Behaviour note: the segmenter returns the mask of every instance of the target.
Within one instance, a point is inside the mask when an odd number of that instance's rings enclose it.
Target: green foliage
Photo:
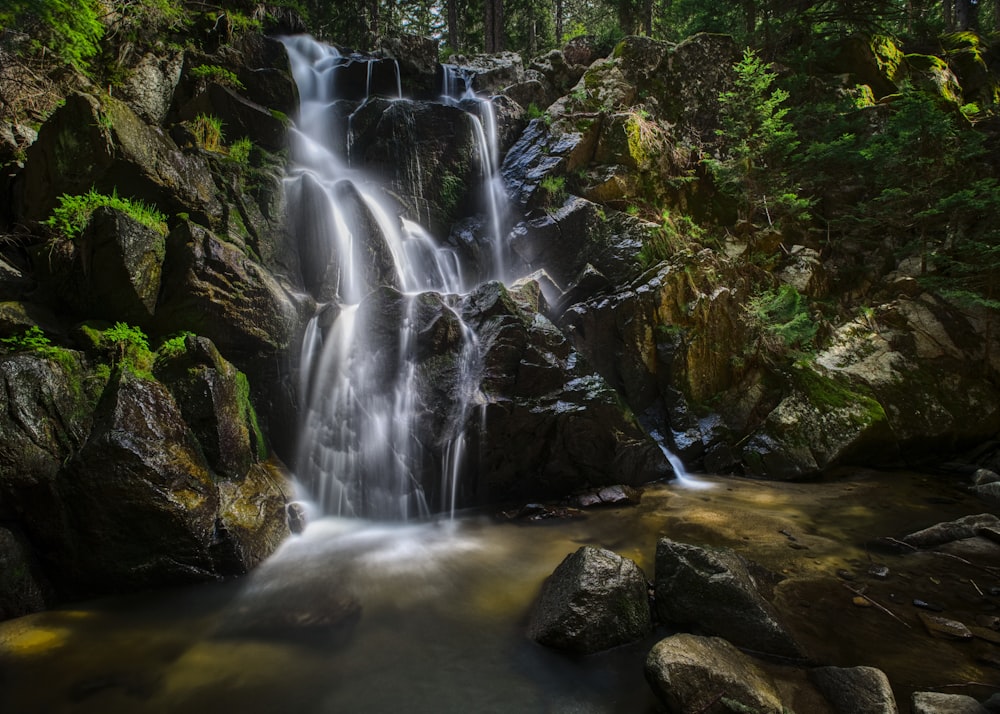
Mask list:
[[[5,0],[0,9],[0,27],[23,30],[32,36],[33,47],[38,50],[47,50],[55,54],[68,64],[79,70],[86,70],[92,58],[98,53],[105,28],[101,21],[105,11],[99,0]]]
[[[149,347],[148,339],[141,329],[118,321],[114,326],[102,332],[102,343],[110,349],[112,365],[129,369],[136,374],[145,375],[149,374],[154,362],[154,356]]]
[[[143,225],[165,236],[167,232],[166,216],[154,208],[142,202],[119,197],[116,190],[110,195],[102,194],[92,188],[88,193],[74,196],[63,194],[58,199],[59,205],[54,208],[50,216],[43,223],[69,239],[74,239],[82,233],[94,211],[102,206],[121,211]]]
[[[224,152],[222,127],[223,123],[221,119],[214,116],[203,114],[199,114],[190,124],[190,128],[200,146],[206,150],[219,153]]]
[[[785,353],[790,350],[802,350],[812,345],[817,332],[818,327],[809,314],[807,302],[794,286],[786,284],[775,290],[768,290],[753,297],[748,304],[748,312],[752,322],[770,339],[764,339],[764,347],[774,353]]]
[[[228,151],[228,158],[238,164],[248,165],[251,153],[253,149],[253,142],[247,137],[243,137],[229,146]]]
[[[643,267],[650,267],[674,256],[692,243],[699,243],[704,237],[706,232],[687,215],[673,214],[665,209],[662,214],[662,221],[661,225],[650,230],[637,257]]]
[[[544,111],[538,107],[537,103],[531,102],[526,111],[526,116],[528,120],[531,120],[545,117],[546,115]]]
[[[565,178],[561,176],[547,175],[540,181],[539,188],[541,193],[542,201],[545,206],[557,206],[562,205],[565,201],[567,194]]]
[[[190,69],[191,75],[199,79],[204,79],[212,81],[240,90],[245,89],[245,86],[232,71],[217,65],[201,65]]]
[[[799,144],[797,134],[787,117],[789,109],[784,105],[789,96],[787,91],[773,86],[776,77],[752,50],[746,49],[741,61],[735,65],[734,88],[719,94],[721,127],[717,132],[724,144],[720,158],[708,158],[705,162],[722,191],[738,200],[740,219],[751,223],[761,213],[771,226],[784,217],[804,220],[808,218],[809,201],[798,196],[797,189],[788,172],[789,157]]]
[[[442,176],[441,193],[441,206],[446,213],[451,214],[455,213],[464,195],[465,189],[464,183],[457,175],[447,172]]]
[[[51,341],[38,326],[30,326],[23,334],[0,339],[0,343],[9,351],[45,351],[51,347]]]
[[[184,331],[166,338],[156,351],[156,361],[158,362],[173,359],[181,356],[186,353],[186,341],[188,337],[194,336],[194,332]]]

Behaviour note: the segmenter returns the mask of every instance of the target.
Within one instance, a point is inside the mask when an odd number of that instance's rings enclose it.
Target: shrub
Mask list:
[[[241,90],[245,89],[245,86],[232,71],[217,65],[201,65],[190,69],[191,75],[197,78],[211,80],[230,87]]]
[[[113,327],[103,331],[102,339],[112,352],[111,356],[113,365],[131,369],[135,373],[148,374],[153,365],[154,357],[149,348],[148,338],[141,329],[118,321]]]
[[[748,309],[753,322],[768,336],[774,340],[767,345],[774,352],[782,352],[792,349],[804,349],[812,343],[819,328],[809,315],[807,302],[794,286],[785,284],[775,290],[768,290],[752,298],[749,302]]]
[[[228,155],[231,160],[239,164],[245,165],[249,163],[249,159],[253,148],[253,144],[249,138],[243,137],[232,144],[228,149]]]
[[[97,208],[108,207],[123,212],[141,224],[164,236],[167,232],[166,216],[154,208],[142,202],[119,197],[115,189],[111,195],[102,194],[91,188],[88,193],[74,196],[63,194],[58,199],[59,205],[54,208],[50,216],[43,223],[69,239],[74,239],[81,234],[89,221],[92,214]]]
[[[224,151],[223,143],[222,120],[214,116],[203,114],[199,114],[190,125],[198,143],[206,150],[220,153]]]
[[[561,176],[546,175],[541,181],[539,185],[544,205],[548,206],[561,205],[565,200],[567,193],[565,185],[565,178]]]

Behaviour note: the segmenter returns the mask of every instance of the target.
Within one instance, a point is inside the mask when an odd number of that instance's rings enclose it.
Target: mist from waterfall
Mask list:
[[[375,68],[387,60],[358,60],[303,35],[284,39],[300,95],[300,111],[291,134],[291,167],[285,183],[291,231],[299,247],[303,280],[321,306],[306,329],[300,359],[299,386],[303,415],[293,471],[323,513],[401,521],[454,510],[462,461],[467,451],[465,425],[478,399],[478,351],[475,336],[450,306],[468,286],[463,275],[483,274],[481,266],[470,266],[419,221],[430,214],[424,206],[413,205],[408,218],[381,178],[366,170],[354,154],[354,117],[370,101],[403,102],[398,68],[395,64],[394,97],[376,96]],[[451,314],[461,337],[450,413],[436,416],[444,426],[434,449],[418,436],[426,405],[418,404],[416,348],[418,312],[429,300]],[[502,194],[498,176],[495,122],[489,102],[478,98],[466,85],[456,97],[447,89],[442,102],[465,109],[478,141],[493,249],[488,272],[498,278],[504,269],[499,210]],[[339,84],[349,63],[367,61],[365,97],[346,108]],[[437,502],[428,502],[427,471],[436,471]],[[422,196],[421,169],[418,163],[407,169]]]

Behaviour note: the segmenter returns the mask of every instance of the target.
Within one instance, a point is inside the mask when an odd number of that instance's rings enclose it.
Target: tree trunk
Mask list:
[[[972,27],[973,11],[971,0],[954,0],[955,14],[955,29],[958,31],[967,31]]]
[[[646,36],[651,37],[653,36],[653,12],[654,0],[645,0],[643,12],[643,20],[644,32]]]
[[[447,0],[448,45],[453,53],[457,53],[461,51],[458,24],[458,0]]]
[[[367,41],[371,50],[378,48],[380,41],[380,17],[379,0],[370,0],[368,7],[368,16]]]
[[[555,31],[557,44],[562,44],[564,40],[563,33],[564,4],[563,0],[555,0]],[[996,0],[999,4],[1000,0]]]
[[[485,35],[484,50],[488,53],[501,52],[504,48],[503,0],[484,0],[484,17]]]
[[[943,0],[943,12],[946,31],[954,31],[955,27],[955,9],[954,0]]]

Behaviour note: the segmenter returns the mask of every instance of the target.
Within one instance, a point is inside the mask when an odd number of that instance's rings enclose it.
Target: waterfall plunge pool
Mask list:
[[[543,581],[565,556],[585,544],[609,548],[637,561],[651,579],[656,540],[660,535],[692,543],[729,545],[783,579],[775,600],[819,664],[879,666],[889,674],[904,712],[909,691],[967,682],[1000,685],[1000,670],[980,662],[984,644],[931,639],[920,626],[910,600],[917,597],[942,603],[951,612],[988,607],[974,597],[970,576],[983,591],[1000,584],[985,573],[960,573],[951,559],[885,555],[865,549],[877,536],[897,536],[939,521],[986,510],[957,484],[921,474],[855,472],[833,482],[794,485],[702,476],[711,489],[689,489],[675,483],[650,485],[638,507],[589,510],[584,518],[538,523],[501,522],[482,514],[464,514],[452,521],[394,524],[327,518],[314,521],[253,573],[242,580],[90,602],[0,623],[0,712],[62,714],[270,712],[386,714],[390,712],[654,712],[656,703],[643,679],[642,663],[650,646],[671,632],[662,626],[644,641],[587,657],[569,656],[534,644],[525,635],[529,611]],[[873,596],[893,609],[908,627],[873,608],[858,608],[836,574],[839,569],[855,575],[851,587],[863,587],[873,561],[889,566],[889,578],[871,583]],[[809,697],[800,668],[769,665],[796,711],[825,711]],[[356,605],[339,625],[325,626],[323,617],[350,602]],[[972,687],[944,690],[984,697],[989,692]]]

